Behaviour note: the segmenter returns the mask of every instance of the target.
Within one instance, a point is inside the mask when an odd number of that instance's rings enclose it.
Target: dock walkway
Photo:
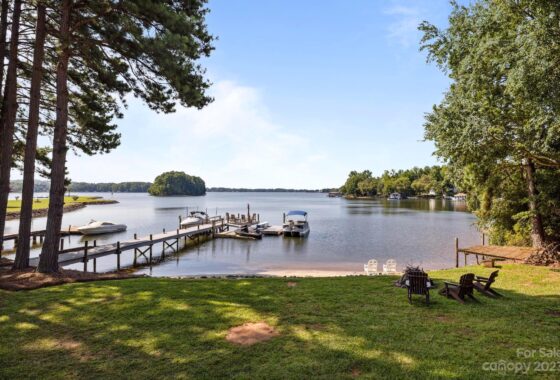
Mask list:
[[[153,234],[131,240],[98,246],[88,246],[88,241],[84,247],[78,247],[63,251],[59,255],[59,265],[68,265],[78,263],[84,263],[84,270],[87,270],[87,264],[89,260],[94,260],[94,271],[95,269],[95,260],[98,258],[113,255],[117,255],[117,270],[120,270],[120,254],[125,251],[131,250],[135,250],[135,263],[136,261],[136,254],[145,255],[148,251],[151,259],[151,251],[153,244],[162,243],[164,249],[171,248],[176,252],[179,248],[179,238],[192,239],[201,235],[210,235],[223,230],[226,226],[221,219],[219,222],[215,221],[211,223],[203,224],[183,229],[178,229],[174,231]],[[39,257],[30,259],[30,266],[38,266]]]
[[[459,248],[458,244],[458,240],[456,240],[456,267],[459,267],[459,254],[463,253],[465,257],[465,265],[467,264],[467,255],[475,255],[478,263],[478,257],[509,260],[516,262],[525,260],[535,253],[535,249],[531,247],[505,246],[485,245],[479,245],[462,248]]]

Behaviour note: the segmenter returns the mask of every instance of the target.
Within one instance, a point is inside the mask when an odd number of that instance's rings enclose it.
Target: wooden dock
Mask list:
[[[503,246],[487,245],[477,245],[463,248],[459,248],[458,239],[455,240],[456,263],[456,267],[459,267],[459,257],[461,253],[464,254],[465,264],[467,266],[467,259],[468,255],[475,255],[478,263],[479,257],[486,258],[509,260],[516,262],[523,262],[533,254],[535,253],[535,249],[531,247]]]
[[[90,246],[88,241],[85,242],[85,246],[72,248],[65,250],[61,250],[59,254],[59,265],[67,265],[79,263],[84,263],[84,271],[87,271],[88,262],[93,259],[94,271],[96,271],[96,259],[112,255],[116,255],[117,261],[117,270],[120,270],[120,255],[125,251],[134,250],[134,266],[140,256],[144,256],[150,263],[152,259],[152,248],[154,244],[162,243],[163,247],[163,256],[166,249],[171,249],[176,253],[179,249],[179,243],[180,239],[189,239],[193,240],[202,235],[214,235],[227,227],[222,220],[219,223],[216,221],[191,227],[158,234],[152,234],[131,240],[98,246]],[[38,266],[39,257],[30,259],[30,266]]]
[[[262,230],[262,234],[264,235],[273,236],[279,236],[283,234],[283,227],[281,226],[271,226]]]

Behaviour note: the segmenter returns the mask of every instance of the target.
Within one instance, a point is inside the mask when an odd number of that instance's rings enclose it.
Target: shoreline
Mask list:
[[[94,205],[115,204],[120,202],[113,200],[96,199],[91,201],[83,202],[75,202],[64,205],[63,209],[63,213],[71,212],[77,210],[84,208],[88,205]],[[32,218],[46,217],[48,213],[48,207],[46,208],[36,209],[32,211]],[[20,211],[12,211],[6,213],[6,220],[15,220],[20,218]]]

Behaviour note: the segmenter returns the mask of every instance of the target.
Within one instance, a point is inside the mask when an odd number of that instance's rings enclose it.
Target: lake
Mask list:
[[[181,251],[176,255],[168,255],[165,261],[151,267],[140,268],[139,272],[157,276],[228,274],[283,274],[318,271],[338,273],[361,273],[367,260],[375,258],[380,264],[389,259],[397,260],[399,271],[406,265],[419,265],[427,269],[454,267],[454,239],[458,236],[461,247],[480,243],[480,235],[474,226],[476,219],[471,213],[466,212],[464,203],[432,199],[403,200],[399,201],[332,198],[320,193],[210,193],[201,197],[152,197],[146,194],[119,193],[111,194],[90,194],[118,200],[119,204],[93,205],[64,215],[63,226],[87,224],[91,219],[128,224],[128,230],[121,233],[91,237],[72,236],[65,239],[65,248],[84,244],[85,240],[97,239],[97,244],[101,244],[131,239],[135,233],[142,236],[161,232],[164,227],[168,231],[178,228],[178,216],[195,209],[206,210],[209,214],[246,213],[247,204],[251,204],[251,213],[259,213],[261,220],[276,225],[282,224],[282,213],[294,209],[307,210],[311,231],[307,238],[290,238],[266,236],[261,240],[247,241],[232,239],[216,239]],[[108,271],[116,268],[116,259],[112,256],[98,260],[97,271]],[[121,256],[121,265],[131,264],[133,253],[129,250]],[[7,221],[6,233],[17,232],[18,220]],[[43,229],[47,218],[36,218],[33,225],[34,230]],[[161,253],[161,244],[154,247],[154,255]],[[67,268],[82,269],[81,263]],[[40,249],[34,249],[31,256],[37,256]]]

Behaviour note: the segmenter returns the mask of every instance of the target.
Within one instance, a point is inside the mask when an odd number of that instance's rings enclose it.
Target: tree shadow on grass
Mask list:
[[[189,377],[206,378],[239,377],[267,378],[354,377],[398,378],[405,376],[416,378],[487,378],[498,374],[482,372],[483,362],[501,360],[517,360],[516,348],[558,347],[559,318],[545,312],[558,307],[559,296],[555,294],[527,295],[506,287],[500,290],[508,298],[495,300],[478,295],[480,303],[464,305],[434,294],[431,307],[407,304],[406,290],[393,287],[391,278],[350,277],[339,279],[298,279],[298,287],[288,287],[285,279],[217,280],[181,280],[163,279],[131,280],[92,284],[75,284],[23,293],[1,293],[3,300],[0,304],[0,333],[7,345],[0,349],[0,377],[81,377]],[[248,347],[236,346],[224,340],[230,327],[256,321],[265,321],[277,328],[281,334],[278,338]],[[508,277],[506,273],[495,286],[507,285]]]

